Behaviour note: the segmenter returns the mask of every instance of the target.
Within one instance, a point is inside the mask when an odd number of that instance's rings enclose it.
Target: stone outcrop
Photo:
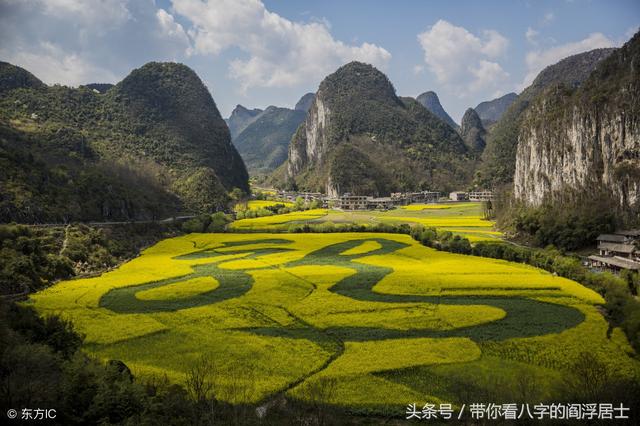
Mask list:
[[[530,205],[538,206],[547,200],[562,200],[600,191],[611,194],[622,210],[640,204],[640,40],[637,34],[632,40],[601,63],[584,85],[575,90],[560,86],[552,88],[531,105],[524,117],[519,134],[514,181],[514,194],[516,198]]]

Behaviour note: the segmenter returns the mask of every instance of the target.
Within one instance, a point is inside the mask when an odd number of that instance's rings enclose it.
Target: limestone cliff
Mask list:
[[[549,89],[533,103],[525,114],[519,134],[514,181],[514,193],[516,198],[532,205],[539,205],[548,200],[563,200],[593,192],[602,191],[613,196],[620,208],[625,210],[640,203],[640,37],[637,33],[632,40],[601,62],[586,82],[578,89],[556,86]]]

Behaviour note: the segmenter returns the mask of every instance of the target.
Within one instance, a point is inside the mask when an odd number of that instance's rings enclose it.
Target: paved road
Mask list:
[[[76,223],[95,227],[108,226],[122,225],[131,224],[149,224],[156,223],[163,224],[184,221],[196,217],[195,215],[184,215],[182,216],[178,216],[161,219],[151,220],[123,221],[94,222],[78,222]],[[41,227],[62,227],[70,225],[69,223],[46,223],[42,224],[22,224],[26,226]],[[72,223],[75,224],[76,222]]]

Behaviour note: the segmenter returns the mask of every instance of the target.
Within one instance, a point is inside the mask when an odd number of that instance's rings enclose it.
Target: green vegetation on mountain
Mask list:
[[[0,178],[3,188],[0,204],[0,221],[53,222],[104,220],[152,219],[183,211],[206,211],[212,207],[221,208],[228,202],[227,192],[236,187],[248,193],[248,176],[242,160],[230,141],[229,132],[206,88],[195,73],[184,65],[172,63],[149,63],[133,72],[121,82],[102,95],[87,87],[44,86],[26,71],[8,64],[0,64],[0,75],[4,92],[0,102]]]
[[[315,96],[315,93],[310,92],[302,96],[296,104],[294,108],[295,110],[302,111],[305,113],[308,111],[312,104]]]
[[[305,121],[292,138],[287,166],[288,184],[300,188],[337,194],[346,192],[387,194],[391,191],[436,188],[448,189],[462,186],[470,180],[474,159],[455,130],[441,120],[412,98],[399,98],[387,77],[372,66],[353,61],[327,77],[321,84]]]
[[[83,85],[80,87],[85,87],[98,92],[98,93],[103,94],[105,93],[115,85],[108,83],[91,83],[89,84]]]
[[[266,174],[274,170],[286,161],[288,146],[292,136],[300,124],[304,121],[306,113],[305,111],[270,106],[256,117],[242,132],[234,138],[234,144],[238,150],[251,174],[256,175]]]
[[[471,108],[468,108],[461,121],[460,134],[465,143],[470,150],[474,152],[481,153],[484,149],[486,145],[485,139],[486,137],[486,131],[479,116],[475,110]]]
[[[0,93],[3,93],[13,89],[22,88],[27,88],[42,89],[46,87],[46,85],[31,73],[21,68],[8,63],[0,61]]]
[[[483,153],[483,161],[476,174],[476,184],[485,187],[493,187],[512,182],[515,170],[516,151],[518,138],[523,112],[528,108],[530,103],[548,87],[554,84],[564,84],[571,87],[576,87],[585,81],[598,64],[601,61],[611,54],[615,49],[598,49],[568,57],[553,65],[547,67],[539,74],[531,85],[523,91],[509,107],[496,124],[492,127],[487,139],[487,146]]]

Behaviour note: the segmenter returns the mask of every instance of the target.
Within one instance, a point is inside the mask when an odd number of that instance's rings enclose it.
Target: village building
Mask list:
[[[438,202],[440,196],[440,192],[430,191],[422,191],[418,192],[411,192],[403,193],[401,192],[391,193],[391,198],[395,205],[407,205],[413,203],[433,203]]]
[[[358,196],[347,193],[340,197],[337,207],[346,210],[366,210],[368,207],[368,201],[369,197],[365,196]]]
[[[637,244],[640,240],[640,230],[624,230],[622,231],[617,231],[613,234],[603,234],[597,237],[597,246],[598,254],[592,255],[588,257],[588,264],[593,268],[601,270],[607,270],[616,273],[623,269],[638,271],[640,270],[640,251]]]
[[[368,198],[368,207],[371,209],[375,209],[384,210],[393,208],[395,206],[394,201],[391,197],[382,197],[378,198]]]
[[[493,192],[491,191],[476,191],[472,192],[469,192],[468,197],[469,201],[489,201],[493,200]]]
[[[457,192],[451,192],[449,195],[449,199],[452,201],[468,201],[469,199],[469,194],[466,192],[455,191]]]

